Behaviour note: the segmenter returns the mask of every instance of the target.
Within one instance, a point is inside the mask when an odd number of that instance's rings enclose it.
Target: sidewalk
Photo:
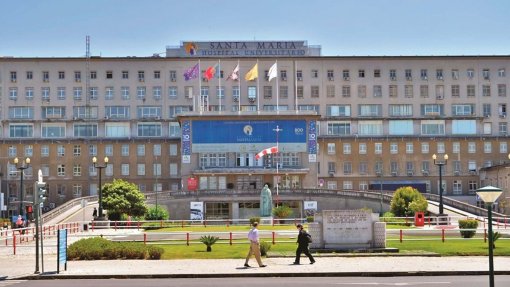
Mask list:
[[[436,276],[443,275],[477,275],[488,274],[488,258],[484,256],[456,257],[395,256],[329,257],[316,257],[317,262],[311,266],[306,258],[302,258],[302,265],[292,265],[293,258],[266,258],[262,261],[269,266],[262,268],[257,267],[245,268],[243,259],[179,260],[109,260],[87,261],[68,261],[66,271],[62,265],[60,273],[56,275],[57,265],[56,255],[45,255],[44,274],[34,274],[35,268],[35,257],[29,255],[7,256],[0,256],[0,278],[9,279],[57,279],[82,278],[86,279],[99,278],[146,278],[150,277],[159,278],[217,277],[266,276],[291,277],[300,276],[389,276],[422,275]],[[510,275],[510,256],[494,257],[494,262],[496,274]],[[253,258],[249,263],[256,267],[256,262]]]

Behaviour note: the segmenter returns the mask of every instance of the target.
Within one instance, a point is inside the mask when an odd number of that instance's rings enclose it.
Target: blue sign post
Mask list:
[[[57,261],[57,274],[59,273],[60,269],[60,264],[64,264],[64,270],[67,270],[67,230],[65,229],[61,229],[59,230],[58,231],[58,245],[57,250],[58,248]]]

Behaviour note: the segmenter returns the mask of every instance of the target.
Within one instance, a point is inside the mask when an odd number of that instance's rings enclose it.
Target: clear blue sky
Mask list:
[[[90,0],[29,0],[7,1],[0,2],[0,56],[31,57],[77,57],[85,55],[85,35],[91,35],[91,55],[113,56],[146,56],[164,52],[166,45],[179,45],[181,41],[260,40],[307,40],[309,45],[322,45],[322,54],[327,56],[344,55],[510,55],[510,0],[272,0]]]

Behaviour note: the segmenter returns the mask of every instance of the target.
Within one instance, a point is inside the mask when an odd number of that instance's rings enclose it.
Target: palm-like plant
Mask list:
[[[204,243],[207,247],[206,251],[209,252],[213,251],[212,250],[212,245],[216,243],[219,238],[219,237],[208,235],[204,235],[206,236],[201,236],[199,240],[200,242]]]

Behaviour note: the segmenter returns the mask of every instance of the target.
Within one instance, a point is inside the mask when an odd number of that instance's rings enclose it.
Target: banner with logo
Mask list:
[[[317,212],[317,201],[304,201],[304,204],[303,204],[305,216],[314,216]]]
[[[190,202],[190,220],[203,220],[204,218],[204,206],[203,202]]]
[[[308,150],[309,162],[317,162],[317,126],[316,121],[311,120],[308,124]]]
[[[182,130],[181,143],[181,147],[182,163],[186,163],[187,164],[191,163],[191,122],[188,120],[186,120],[182,122]]]

